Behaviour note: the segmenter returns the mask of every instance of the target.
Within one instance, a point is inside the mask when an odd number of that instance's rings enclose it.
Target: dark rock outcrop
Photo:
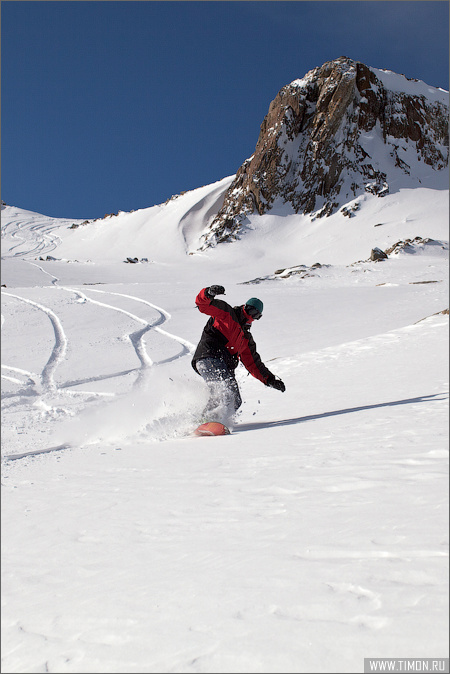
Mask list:
[[[448,106],[437,98],[407,94],[409,81],[404,77],[405,91],[387,89],[372,68],[349,58],[341,57],[307,73],[303,79],[297,80],[282,88],[270,105],[268,113],[263,121],[254,154],[242,164],[227,192],[222,207],[203,236],[202,248],[237,238],[247,215],[268,213],[277,205],[289,204],[294,213],[310,214],[314,217],[328,216],[359,195],[368,192],[381,197],[389,193],[389,169],[398,169],[408,177],[415,172],[411,163],[424,162],[437,172],[448,165]],[[382,163],[377,159],[381,147],[385,159]]]
[[[370,256],[370,260],[373,261],[381,261],[387,259],[388,259],[388,255],[378,247],[376,247],[372,249]]]

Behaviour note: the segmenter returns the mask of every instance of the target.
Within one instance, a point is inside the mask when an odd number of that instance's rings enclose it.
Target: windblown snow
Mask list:
[[[242,240],[197,253],[197,244],[231,182],[230,177],[150,208],[87,222],[58,220],[10,206],[2,208],[2,537],[2,651],[4,672],[363,672],[365,658],[448,658],[448,189],[402,189],[381,199],[367,193],[350,219],[341,213],[319,221],[291,214],[253,218]],[[238,370],[244,405],[231,435],[208,439],[188,437],[200,418],[207,397],[203,382],[189,363],[206,319],[194,306],[197,291],[210,284],[225,285],[227,302],[237,306],[253,295],[264,300],[264,317],[251,327],[263,362],[287,384],[283,395]],[[369,261],[372,248],[386,250],[401,242],[382,262]]]

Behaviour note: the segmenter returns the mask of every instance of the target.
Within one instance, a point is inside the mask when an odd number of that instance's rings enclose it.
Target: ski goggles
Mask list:
[[[251,305],[245,305],[245,311],[251,318],[255,320],[259,320],[261,318],[262,314],[257,308]]]

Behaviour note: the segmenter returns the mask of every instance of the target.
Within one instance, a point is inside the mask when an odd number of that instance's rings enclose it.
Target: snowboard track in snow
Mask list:
[[[49,318],[52,324],[55,340],[53,348],[49,358],[42,371],[40,376],[42,386],[44,390],[55,390],[57,387],[54,378],[54,374],[59,364],[65,357],[68,342],[61,322],[57,315],[49,308],[39,303],[12,293],[3,292],[4,295],[14,298],[44,312]]]
[[[155,367],[172,362],[192,353],[195,346],[183,338],[164,330],[161,326],[171,319],[170,313],[158,306],[141,298],[121,293],[89,289],[87,294],[76,288],[58,286],[58,278],[53,276],[52,286],[47,287],[50,292],[58,291],[70,293],[78,298],[77,302],[94,304],[104,309],[122,314],[141,325],[138,329],[113,337],[123,342],[129,341],[139,361],[139,366],[57,383],[56,375],[57,369],[70,356],[69,339],[63,327],[63,319],[50,307],[18,294],[1,291],[10,301],[23,303],[32,310],[40,311],[50,320],[53,330],[54,340],[50,355],[41,372],[37,374],[14,365],[2,364],[2,379],[18,389],[3,394],[3,408],[19,409],[22,405],[30,405],[30,398],[36,400],[30,410],[29,423],[36,414],[73,414],[73,404],[77,399],[84,409],[93,401],[97,402],[100,397],[113,397],[125,395],[129,392],[129,383],[124,387],[120,384],[117,392],[113,393],[105,391],[67,390],[94,382],[116,378],[127,377],[134,373],[136,377],[131,387],[137,389],[145,383],[145,374]],[[158,333],[166,340],[177,343],[180,349],[174,354],[156,361],[150,357],[145,339],[153,331]],[[92,293],[100,293],[109,299],[116,297],[122,301],[136,303],[150,307],[153,314],[157,314],[153,320],[141,317],[135,313],[112,303],[102,302],[92,297]],[[7,456],[6,460],[15,460],[40,454],[53,452],[74,447],[68,443],[47,448],[42,448]],[[70,409],[58,402],[61,398],[72,401]],[[103,338],[107,344],[110,334],[103,334]],[[107,326],[115,325],[115,322],[108,321]],[[2,314],[2,328],[6,319]],[[70,307],[70,303],[66,303],[63,308]],[[15,398],[15,402],[6,402]]]
[[[139,383],[142,375],[142,371],[154,365],[159,365],[176,360],[193,352],[194,345],[188,341],[159,327],[171,319],[171,315],[164,309],[146,300],[131,295],[108,291],[89,289],[89,293],[98,293],[120,297],[147,305],[159,314],[154,322],[150,322],[124,309],[108,303],[98,301],[78,289],[54,285],[57,289],[75,294],[83,302],[88,302],[123,314],[142,325],[143,327],[126,335],[133,347],[140,364],[140,368],[132,368],[105,375],[101,375],[67,382],[57,385],[54,378],[57,367],[65,359],[68,343],[68,339],[64,331],[61,320],[53,310],[42,304],[16,294],[2,291],[4,295],[25,303],[45,313],[51,321],[55,337],[55,342],[50,356],[40,375],[43,390],[60,390],[92,382],[115,377],[125,376],[133,372],[138,374],[135,385]],[[176,354],[158,361],[154,362],[147,352],[144,336],[151,330],[179,343],[182,349]],[[32,373],[10,366],[2,364],[2,368],[16,371],[28,376],[30,383],[34,384]],[[18,384],[23,384],[20,380],[2,374],[2,378]],[[57,278],[53,277],[57,283]]]
[[[318,414],[295,418],[262,422],[246,423],[237,426],[233,432],[235,435],[243,432],[259,430],[265,430],[278,427],[293,425],[310,421],[313,421],[335,416],[349,414],[356,412],[362,412],[370,410],[401,405],[409,405],[421,403],[427,403],[435,401],[444,401],[448,400],[448,394],[443,393],[420,396],[412,398],[368,405],[357,407],[331,411]],[[69,443],[62,444],[16,454],[5,455],[3,458],[7,461],[13,461],[25,458],[31,458],[40,454],[57,452],[68,449],[73,449],[75,446]]]
[[[70,449],[74,446],[68,443],[63,444],[59,445],[41,449],[34,450],[27,452],[20,453],[16,454],[6,455],[2,458],[7,461],[13,461],[25,458],[36,456],[41,454],[50,453]]]
[[[11,238],[19,241],[8,249],[10,254],[1,257],[4,258],[23,258],[26,256],[31,256],[47,254],[56,249],[61,242],[60,237],[52,235],[52,229],[60,229],[61,223],[59,222],[52,224],[47,221],[33,222],[19,220],[12,223],[8,223],[2,230],[3,238],[8,232],[8,227],[12,229]]]

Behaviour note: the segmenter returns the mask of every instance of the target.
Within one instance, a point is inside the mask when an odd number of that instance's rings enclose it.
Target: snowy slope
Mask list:
[[[409,79],[402,75],[389,70],[370,67],[370,69],[382,83],[386,90],[393,92],[414,96],[423,97],[434,103],[440,103],[448,106],[449,92],[443,89],[431,86],[421,80],[415,79]]]
[[[145,257],[151,260],[165,261],[184,255],[196,246],[198,238],[220,206],[223,195],[232,180],[231,176],[219,182],[175,196],[166,203],[129,213],[123,212],[90,222],[75,229],[60,230],[62,240],[58,252],[60,256],[84,260],[88,259],[122,260],[128,257],[141,259]]]
[[[301,220],[295,218],[299,229],[312,221],[332,215],[352,215],[369,194],[382,198],[417,189],[448,190],[448,92],[388,71],[378,71],[346,57],[340,57],[310,71],[306,76],[283,87],[271,103],[262,124],[254,152],[242,164],[224,197],[222,207],[202,236],[200,249],[206,249],[219,243],[245,237],[246,231],[255,221],[257,230],[260,214],[270,215],[274,234],[279,230],[283,218],[302,213],[310,216]]]
[[[2,672],[361,672],[365,657],[448,657],[448,314],[440,313],[448,307],[448,191],[436,188],[400,191],[381,199],[368,194],[352,219],[341,214],[315,221],[298,216],[254,219],[242,240],[189,256],[231,179],[181,195],[167,204],[69,229],[73,220],[59,221],[11,207],[2,210],[2,508]],[[285,394],[266,388],[240,368],[238,376],[245,404],[231,436],[209,439],[185,437],[200,415],[207,393],[189,362],[205,321],[193,305],[196,292],[213,282],[226,285],[226,300],[236,305],[255,295],[265,302],[264,318],[252,327],[262,360],[287,383]],[[388,248],[399,240],[418,236],[435,242],[415,244],[379,263],[367,261],[372,247]],[[275,276],[274,271],[303,264],[302,273]],[[148,263],[124,264],[126,257],[148,258]]]
[[[84,261],[88,258],[123,260],[127,257],[170,259],[176,254],[183,255],[196,245],[198,237],[220,206],[225,191],[233,179],[229,177],[210,185],[187,192],[182,195],[175,195],[166,203],[129,213],[121,212],[95,220],[75,220],[52,218],[10,206],[2,207],[2,255],[6,257],[34,256],[51,254],[58,245],[58,256],[66,256],[72,259],[79,258]],[[30,236],[34,243],[29,245]],[[23,226],[26,221],[30,227]]]
[[[243,258],[251,269],[256,264],[257,269],[266,264],[265,272],[273,271],[270,266],[287,266],[295,264],[334,263],[348,264],[368,257],[373,247],[387,248],[402,239],[420,237],[448,241],[449,200],[442,178],[438,175],[438,186],[402,189],[381,199],[371,194],[364,194],[346,205],[352,213],[351,219],[340,212],[325,219],[293,214],[289,207],[280,205],[264,216],[250,215],[248,224],[240,243],[239,254],[227,244],[207,253],[197,251],[201,236],[218,208],[232,177],[176,197],[165,204],[129,213],[122,212],[84,225],[78,221],[55,219],[7,206],[2,211],[2,259],[7,262],[11,257],[32,260],[45,259],[49,255],[65,262],[121,262],[131,257],[161,263],[185,262],[186,254],[198,256],[227,264],[230,257],[238,266]],[[245,247],[248,251],[246,256],[241,253]],[[71,224],[79,224],[75,230]]]

